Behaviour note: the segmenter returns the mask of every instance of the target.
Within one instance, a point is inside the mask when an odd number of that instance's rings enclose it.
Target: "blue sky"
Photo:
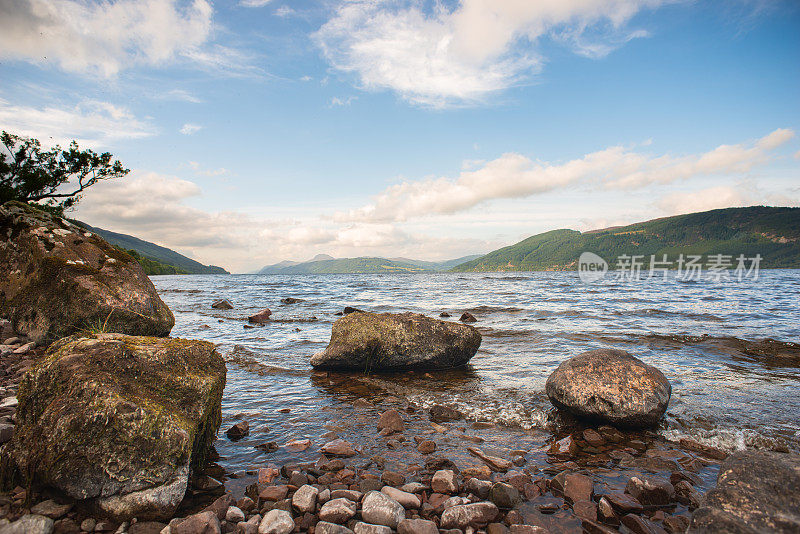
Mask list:
[[[440,259],[485,252],[542,231],[565,227],[584,230],[686,212],[740,205],[800,205],[800,5],[791,1],[727,1],[605,0],[416,2],[411,0],[337,2],[244,0],[240,2],[115,0],[99,3],[74,0],[21,0],[0,4],[0,128],[64,144],[70,140],[116,154],[132,171],[127,178],[95,187],[73,214],[91,224],[153,240],[203,261],[244,272],[283,259],[305,260],[318,253]]]

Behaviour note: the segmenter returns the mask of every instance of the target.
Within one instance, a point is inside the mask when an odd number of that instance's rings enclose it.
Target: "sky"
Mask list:
[[[440,260],[487,252],[557,227],[587,230],[715,208],[755,205],[800,206],[800,4],[794,0],[464,0],[458,1],[374,0],[226,0],[0,0],[0,129],[37,138],[49,146],[77,140],[81,147],[112,153],[132,172],[91,188],[71,216],[95,226],[140,237],[234,272],[248,272],[282,260],[305,260],[322,253],[337,257],[374,256]]]

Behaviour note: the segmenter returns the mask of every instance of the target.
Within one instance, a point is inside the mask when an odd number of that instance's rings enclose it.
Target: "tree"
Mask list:
[[[86,189],[103,180],[125,176],[129,171],[117,160],[113,160],[110,153],[98,154],[89,149],[80,150],[76,141],[72,141],[68,149],[64,151],[57,145],[50,150],[44,150],[37,139],[14,135],[4,131],[0,135],[0,142],[3,146],[0,150],[0,204],[13,200],[29,203],[36,203],[60,214],[77,203]]]

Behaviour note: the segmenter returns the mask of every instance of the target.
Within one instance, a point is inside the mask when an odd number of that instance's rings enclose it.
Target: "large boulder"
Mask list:
[[[743,451],[732,454],[722,465],[718,475],[716,488],[707,492],[701,506],[694,512],[688,532],[694,534],[726,533],[731,534],[780,533],[800,533],[800,456],[766,451]]]
[[[210,342],[130,336],[119,334],[98,334],[94,336],[65,338],[51,345],[47,353],[23,378],[18,393],[17,425],[7,453],[22,480],[39,487],[53,487],[76,499],[89,499],[102,512],[121,521],[136,517],[142,520],[169,519],[184,496],[190,470],[202,464],[215,439],[221,420],[221,400],[226,378],[225,362]]]
[[[46,343],[82,331],[98,330],[136,335],[167,336],[174,324],[174,316],[159,297],[152,283],[135,259],[110,245],[98,236],[66,220],[18,202],[9,202],[0,206],[0,294],[0,315],[11,320],[17,332],[22,333],[38,343]]]
[[[408,313],[397,314],[387,313],[380,314],[357,311],[346,315],[335,322],[328,347],[312,357],[311,363],[315,368],[372,371],[403,369],[446,369],[465,365],[475,354],[481,344],[481,336],[475,328],[469,326],[430,318],[420,314]]]
[[[671,394],[671,385],[663,373],[654,367],[646,364],[625,351],[608,349],[602,349],[585,352],[564,362],[551,374],[546,383],[546,392],[550,400],[557,408],[570,412],[575,416],[597,422],[605,422],[622,428],[642,428],[655,426],[666,410]]]

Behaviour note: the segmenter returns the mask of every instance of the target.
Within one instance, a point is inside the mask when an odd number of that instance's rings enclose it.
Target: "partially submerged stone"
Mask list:
[[[158,295],[152,283],[136,260],[124,252],[111,246],[100,237],[66,220],[18,202],[9,202],[0,206],[0,287],[0,314],[11,320],[17,332],[24,333],[34,342],[47,344],[59,338],[83,331],[118,332],[133,335],[167,336],[174,324],[174,316]]]
[[[558,408],[567,411],[580,418],[610,423],[616,426],[628,428],[644,428],[656,425],[666,410],[671,394],[671,385],[663,373],[654,367],[646,364],[625,351],[608,349],[585,352],[564,362],[551,374],[546,383],[546,392],[551,402]]]
[[[333,327],[330,342],[327,349],[312,356],[311,363],[315,368],[372,371],[406,369],[447,369],[465,365],[476,354],[481,342],[481,337],[477,330],[470,326],[433,319],[419,314],[407,313],[403,314],[354,312],[337,320]]]
[[[694,511],[688,533],[701,534],[723,532],[734,534],[755,533],[793,533],[800,532],[800,455],[761,451],[743,451],[732,454],[722,465],[718,475],[716,488],[707,492],[701,507]]]
[[[119,334],[99,334],[84,338],[66,338],[52,345],[47,353],[24,378],[20,386],[15,436],[8,446],[8,455],[21,475],[34,485],[55,487],[74,499],[89,499],[104,513],[120,519],[136,517],[141,520],[170,518],[186,491],[190,467],[202,465],[214,440],[221,421],[220,405],[226,377],[225,363],[210,342],[127,336]]]

